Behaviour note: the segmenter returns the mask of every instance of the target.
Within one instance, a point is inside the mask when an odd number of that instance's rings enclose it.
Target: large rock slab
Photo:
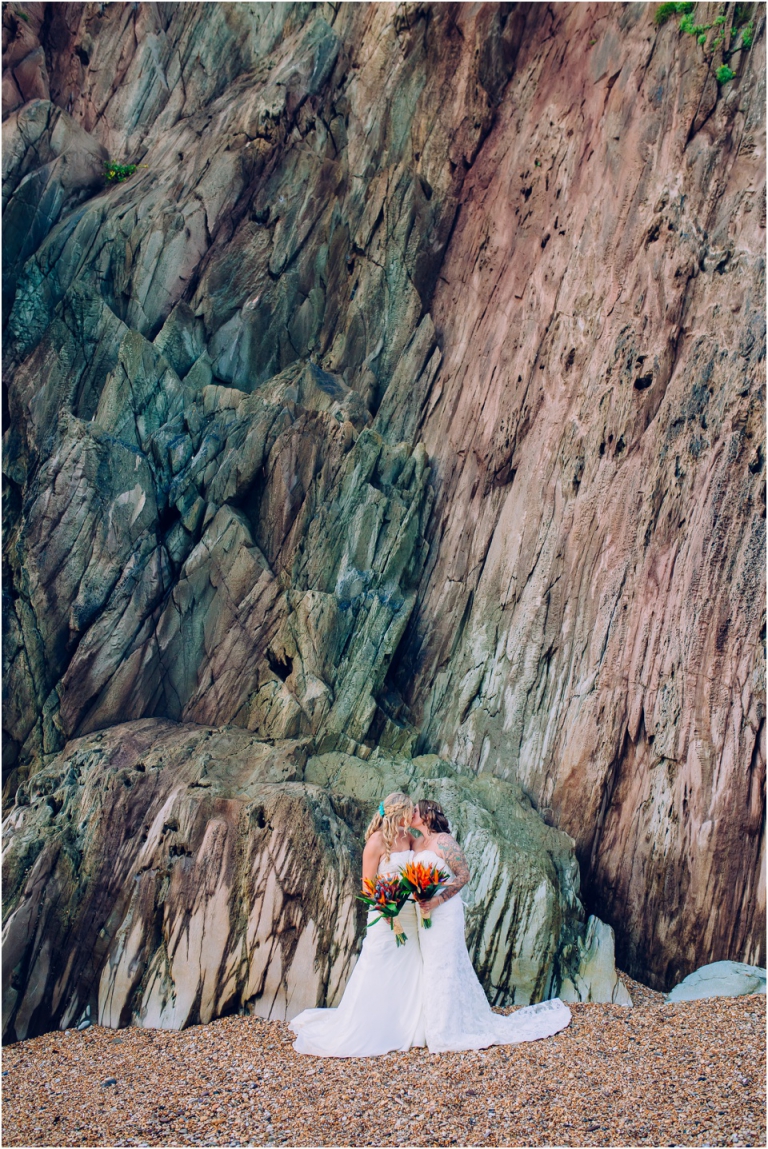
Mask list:
[[[106,149],[65,112],[46,99],[33,99],[3,122],[3,307],[9,309],[14,300],[17,278],[24,264],[62,215],[103,186],[105,161],[109,158]]]
[[[476,770],[516,777],[543,810],[576,840],[589,905],[615,929],[621,968],[663,990],[706,961],[724,957],[765,966],[765,448],[765,170],[765,36],[731,58],[736,80],[717,86],[714,61],[674,21],[655,27],[653,6],[532,5],[521,52],[492,129],[462,188],[460,213],[430,308],[444,355],[419,428],[433,467],[437,498],[428,533],[431,555],[394,677],[422,733],[419,745]]]
[[[383,681],[413,607],[415,583],[426,555],[422,536],[430,508],[429,469],[423,448],[389,444],[365,424],[369,416],[356,391],[311,363],[290,367],[250,395],[222,386],[189,383],[201,357],[182,380],[162,352],[136,332],[125,333],[90,422],[62,413],[57,444],[28,486],[22,514],[9,532],[8,551],[20,592],[8,616],[8,683],[13,702],[5,723],[20,759],[10,789],[25,776],[31,756],[56,751],[70,736],[154,712],[190,722],[234,722],[265,737],[312,736],[352,748],[365,740],[377,715]],[[177,308],[157,340],[183,370],[184,327]]]
[[[579,984],[593,1000],[612,1000],[611,970],[585,971],[581,957],[594,932],[579,899],[579,874],[571,838],[544,823],[514,783],[463,774],[437,757],[362,759],[336,752],[309,757],[309,740],[265,742],[237,727],[212,728],[152,719],[119,725],[74,741],[22,784],[4,824],[3,1033],[6,1041],[90,1019],[115,1028],[129,1024],[177,1030],[236,1010],[285,1020],[308,1007],[338,1003],[361,944],[366,914],[358,901],[363,831],[382,795],[396,787],[441,800],[466,851],[474,877],[468,889],[468,941],[474,964],[494,1004],[526,1003],[555,995],[562,984]]]
[[[349,974],[359,933],[359,910],[354,899],[362,849],[347,825],[335,813],[327,792],[300,781],[307,748],[296,742],[266,744],[238,728],[221,731],[147,720],[78,741],[22,787],[6,824],[4,956],[4,1034],[16,1038],[76,1023],[85,1012],[114,1028],[129,1023],[175,1029],[249,1006],[263,1016],[284,1018],[314,1004],[335,1001]]]

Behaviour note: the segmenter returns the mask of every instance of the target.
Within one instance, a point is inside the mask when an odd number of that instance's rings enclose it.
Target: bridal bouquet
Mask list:
[[[400,923],[395,919],[410,895],[410,891],[404,888],[399,874],[378,874],[375,879],[363,879],[363,892],[357,896],[372,909],[379,911],[379,916],[367,924],[369,928],[382,919],[387,920],[394,933],[397,947],[406,943],[407,937]]]
[[[401,887],[414,897],[416,901],[427,901],[442,887],[451,880],[449,874],[435,865],[431,865],[425,862],[409,862],[402,869],[400,873],[400,881]],[[427,909],[422,909],[422,923],[424,928],[431,928],[431,918]]]

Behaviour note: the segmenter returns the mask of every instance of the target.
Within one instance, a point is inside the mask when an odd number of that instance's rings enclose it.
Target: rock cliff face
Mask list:
[[[372,750],[427,786],[434,752],[460,777],[495,786],[513,811],[521,794],[576,843],[589,907],[615,927],[619,955],[628,971],[665,989],[704,962],[724,958],[765,965],[764,806],[764,10],[727,6],[725,48],[741,42],[732,22],[753,16],[754,45],[729,57],[736,79],[718,86],[714,58],[645,5],[10,4],[4,10],[5,583],[5,793],[11,839],[16,1032],[79,1013],[98,975],[103,1017],[202,1018],[261,999],[284,1012],[297,993],[282,947],[303,946],[317,999],[334,999],[329,953],[344,977],[356,943],[351,902],[354,842]],[[174,765],[156,776],[116,757],[131,786],[114,784],[116,864],[88,885],[107,963],[86,977],[74,946],[69,972],[53,965],[58,926],[32,943],[25,932],[32,876],[78,901],[76,874],[100,830],[66,848],[61,808],[30,815],[29,787],[79,768],[102,731],[126,721],[143,748],[172,739]],[[268,994],[249,946],[261,927],[256,901],[228,920],[222,953],[179,970],[181,933],[208,913],[220,884],[227,906],[250,873],[249,898],[276,882],[292,905]],[[336,904],[315,907],[304,871],[259,870],[263,826],[240,823],[257,804],[277,827],[312,825],[312,863],[333,875]],[[207,797],[187,778],[202,729],[217,728],[241,766]],[[520,977],[531,995],[557,984],[559,953],[595,942],[580,926],[568,941],[549,916],[557,947]],[[503,996],[515,982],[481,926],[483,894],[473,928],[476,960]],[[106,802],[95,757],[70,812],[78,825]],[[355,764],[349,787],[304,765],[341,754]],[[138,166],[127,181],[105,185],[104,159]],[[186,836],[179,855],[162,809],[169,801]],[[575,905],[560,867],[553,904]],[[121,905],[114,922],[97,907]]]

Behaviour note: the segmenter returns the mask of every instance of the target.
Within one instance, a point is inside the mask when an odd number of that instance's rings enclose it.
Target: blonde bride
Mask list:
[[[326,1057],[356,1057],[373,1056],[424,1045],[422,1010],[422,959],[418,941],[418,920],[415,904],[408,901],[397,918],[408,936],[407,944],[397,947],[395,935],[388,922],[382,919],[367,929],[360,955],[338,1008],[307,1009],[292,1020],[290,1026],[298,1036],[293,1046],[298,1053]],[[402,792],[387,795],[366,830],[362,878],[374,879],[377,874],[396,872],[414,856],[409,831],[414,811],[413,802]],[[377,915],[371,910],[367,921],[374,921]]]

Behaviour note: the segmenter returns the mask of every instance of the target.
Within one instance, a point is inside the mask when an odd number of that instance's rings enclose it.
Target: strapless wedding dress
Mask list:
[[[392,929],[384,919],[367,929],[360,955],[350,977],[341,1002],[337,1008],[305,1010],[288,1024],[298,1034],[294,1046],[298,1053],[326,1057],[367,1057],[424,1045],[422,1010],[422,961],[420,949],[417,910],[413,902],[407,902],[398,918],[409,940],[398,948]],[[380,868],[381,873],[395,872],[413,858],[413,851],[397,851]],[[367,920],[374,920],[377,915],[371,910]]]
[[[510,1044],[530,1041],[550,1036],[567,1026],[571,1019],[570,1009],[558,998],[525,1007],[508,1016],[493,1013],[471,963],[465,942],[464,907],[459,894],[436,907],[431,915],[432,927],[420,929],[419,938],[424,974],[424,1024],[426,1043],[431,1053],[485,1048],[495,1044]],[[415,860],[433,862],[450,873],[445,861],[430,849],[415,853]]]

